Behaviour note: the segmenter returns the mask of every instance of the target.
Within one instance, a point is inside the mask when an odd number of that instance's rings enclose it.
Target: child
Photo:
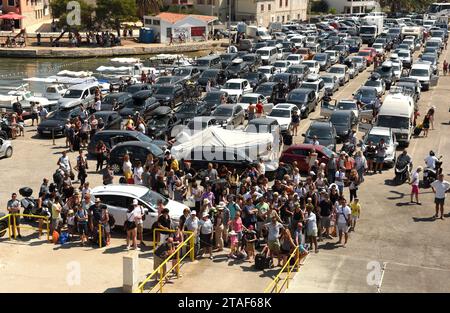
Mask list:
[[[244,235],[243,245],[247,254],[247,258],[251,264],[254,262],[255,254],[255,243],[257,239],[255,230],[253,225],[250,225],[248,229],[245,230]]]
[[[74,212],[71,208],[68,212],[67,221],[69,235],[69,239],[73,239],[73,236],[75,232],[75,219]]]
[[[360,216],[361,204],[360,206],[359,200],[356,196],[352,202],[351,202],[350,206],[351,210],[352,220],[351,230],[354,231],[355,231],[355,229],[356,223]]]
[[[230,248],[230,253],[228,254],[228,258],[236,258],[236,254],[238,249],[238,237],[237,233],[233,230],[229,232]]]

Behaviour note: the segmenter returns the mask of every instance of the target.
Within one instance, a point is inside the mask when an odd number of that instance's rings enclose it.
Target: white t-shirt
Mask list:
[[[134,183],[138,185],[142,185],[142,175],[144,171],[142,167],[136,167],[134,170]]]
[[[209,219],[205,221],[202,220],[199,222],[201,227],[200,232],[202,234],[211,234],[213,231],[213,225],[210,219]]]
[[[335,180],[335,184],[338,186],[344,186],[344,184],[345,172],[341,171],[336,171],[335,178],[336,178]]]
[[[141,206],[139,205],[135,207],[132,213],[134,217],[132,219],[137,218],[137,224],[143,224],[142,216],[144,213],[144,212]]]
[[[145,134],[145,128],[144,124],[140,123],[137,129],[139,131],[144,134]]]
[[[306,229],[307,231],[311,231],[315,229],[317,229],[316,216],[312,211],[307,218],[307,222]]]
[[[130,161],[126,162],[124,162],[123,165],[123,172],[131,172],[132,168],[132,165]]]
[[[97,111],[101,111],[101,100],[99,100],[95,102],[95,110]]]
[[[419,174],[416,170],[412,175],[412,183],[410,184],[417,186],[419,186]]]
[[[61,156],[59,160],[60,162],[60,167],[67,171],[70,170],[69,159],[69,158],[67,155],[66,157],[62,156],[62,158]]]
[[[435,164],[438,159],[434,156],[427,156],[429,157],[425,158],[425,162],[427,167],[430,168],[434,169],[435,168]]]
[[[448,189],[450,189],[450,183],[446,181],[442,181],[436,180],[435,181],[431,183],[431,185],[434,189],[436,193],[435,196],[435,198],[440,199],[445,199],[446,195],[447,194],[445,194]]]
[[[351,210],[348,206],[342,207],[340,204],[337,208],[338,220],[337,219],[338,224],[346,224],[351,214]],[[344,216],[345,214],[345,218]]]

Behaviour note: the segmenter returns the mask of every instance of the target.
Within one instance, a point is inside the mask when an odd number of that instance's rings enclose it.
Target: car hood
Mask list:
[[[183,214],[183,210],[188,207],[182,203],[176,202],[178,201],[168,200],[168,202],[165,206],[169,211],[170,217],[175,220],[179,220],[179,219]]]
[[[333,139],[331,138],[322,138],[318,139],[319,143],[321,143],[319,144],[326,147],[330,145],[334,145]],[[309,137],[306,137],[305,139],[305,143],[313,144],[313,139]]]
[[[325,83],[324,86],[324,88],[333,89],[335,85],[336,84],[330,83]]]
[[[130,108],[126,107],[128,108],[123,108],[120,110],[119,111],[119,115],[120,113],[121,117],[128,117],[129,115],[133,116],[134,115],[136,111],[141,111],[137,108]]]
[[[65,120],[55,119],[50,119],[42,121],[39,125],[38,128],[53,128],[64,127],[66,121]]]
[[[60,98],[58,101],[58,104],[60,108],[67,108],[74,107],[82,103],[81,102],[79,99],[64,98]]]
[[[344,125],[334,125],[337,134],[340,135],[344,134],[344,132],[348,132],[349,129],[348,126]]]
[[[221,89],[221,91],[223,91],[227,93],[229,95],[240,95],[242,94],[242,90],[236,89]]]
[[[173,99],[173,95],[166,95],[160,94],[156,94],[152,96],[158,100],[169,100]]]
[[[270,118],[277,120],[278,124],[281,126],[289,125],[291,122],[291,118],[276,117],[268,116]]]

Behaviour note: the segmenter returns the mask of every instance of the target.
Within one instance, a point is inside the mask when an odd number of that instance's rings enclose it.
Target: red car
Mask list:
[[[308,156],[311,150],[315,149],[318,155],[319,162],[327,164],[330,158],[334,156],[335,158],[337,157],[335,153],[329,149],[325,147],[320,145],[306,144],[299,144],[295,145],[291,145],[287,150],[285,150],[282,154],[280,158],[280,162],[291,164],[296,160],[298,168],[302,172],[308,172]]]
[[[376,50],[373,48],[366,48],[364,49],[363,49],[358,52],[358,56],[362,56],[366,59],[367,63],[368,67],[369,66],[372,64],[373,64],[375,56],[377,55]]]

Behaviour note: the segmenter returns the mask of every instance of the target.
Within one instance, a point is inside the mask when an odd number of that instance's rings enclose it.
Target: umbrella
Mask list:
[[[12,12],[9,12],[9,13],[2,15],[0,15],[0,19],[2,19],[17,20],[25,18],[25,16]]]

